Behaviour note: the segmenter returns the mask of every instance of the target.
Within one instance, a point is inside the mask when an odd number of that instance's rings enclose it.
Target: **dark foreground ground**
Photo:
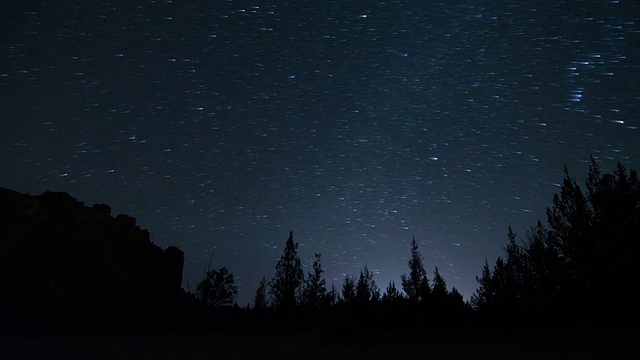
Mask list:
[[[327,334],[306,332],[295,334],[252,332],[136,335],[51,335],[29,336],[3,335],[0,341],[0,359],[218,359],[267,358],[338,359],[398,359],[416,357],[428,359],[640,359],[640,335],[629,331],[624,333],[586,334],[508,334],[474,333],[441,335],[433,334],[389,334],[379,333],[358,337],[340,338]]]

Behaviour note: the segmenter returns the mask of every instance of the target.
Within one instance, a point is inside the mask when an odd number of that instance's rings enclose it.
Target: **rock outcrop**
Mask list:
[[[112,216],[109,205],[99,204],[89,207],[63,192],[47,192],[36,197],[0,187],[0,290],[0,323],[11,326],[118,327],[130,327],[162,316],[176,307],[185,293],[181,288],[184,254],[180,249],[170,246],[164,250],[150,241],[149,231],[139,228],[134,218],[126,215]]]

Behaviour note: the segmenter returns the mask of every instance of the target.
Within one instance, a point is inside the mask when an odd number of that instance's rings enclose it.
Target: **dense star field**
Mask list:
[[[526,230],[538,220],[546,221],[545,211],[562,180],[564,163],[581,183],[592,155],[605,172],[614,168],[617,160],[636,170],[640,164],[640,3],[633,1],[319,1],[78,1],[47,2],[24,0],[5,6],[0,17],[0,186],[36,195],[46,191],[65,191],[86,204],[107,203],[118,213],[133,216],[159,246],[175,245],[185,252],[185,288],[194,289],[210,262],[215,269],[225,265],[237,278],[239,306],[250,302],[262,276],[271,276],[291,229],[299,246],[298,253],[309,271],[315,253],[321,253],[327,282],[340,286],[345,275],[357,275],[366,264],[381,289],[407,271],[411,239],[416,237],[430,279],[436,265],[450,287],[455,286],[467,300],[476,288],[482,265],[502,254],[509,224],[524,242]]]

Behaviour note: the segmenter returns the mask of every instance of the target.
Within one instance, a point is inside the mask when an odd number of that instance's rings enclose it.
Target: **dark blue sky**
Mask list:
[[[400,274],[407,271],[411,239],[415,236],[430,278],[437,265],[450,288],[454,286],[468,299],[475,289],[482,265],[502,254],[510,224],[523,241],[526,230],[538,220],[546,221],[545,211],[562,180],[564,163],[575,177],[582,180],[592,155],[606,172],[618,161],[637,170],[640,157],[640,7],[636,1],[143,1],[71,1],[45,2],[24,0],[3,9],[0,24],[0,186],[24,192],[65,191],[87,204],[108,203],[115,213],[133,215],[159,246],[176,245],[186,252],[185,283],[193,290],[212,257],[212,267],[228,266],[240,288],[239,305],[249,303],[262,276],[271,276],[291,229],[305,265],[312,263],[314,253],[321,253],[327,281],[341,287],[344,275],[357,275],[366,264],[383,290],[391,279],[400,285]]]

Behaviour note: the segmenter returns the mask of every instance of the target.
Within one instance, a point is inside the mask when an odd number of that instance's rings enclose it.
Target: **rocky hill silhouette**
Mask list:
[[[181,286],[184,260],[184,253],[176,247],[170,246],[164,249],[152,243],[148,231],[140,228],[133,217],[125,215],[112,216],[109,205],[99,204],[88,207],[65,192],[46,192],[36,197],[0,187],[0,290],[0,323],[5,331],[21,331],[79,329],[96,330],[114,328],[125,329],[164,323],[158,319],[169,316],[184,294]]]

